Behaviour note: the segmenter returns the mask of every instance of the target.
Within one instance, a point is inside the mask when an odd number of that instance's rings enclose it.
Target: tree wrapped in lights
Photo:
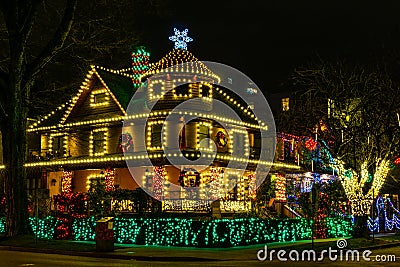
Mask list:
[[[398,94],[398,87],[399,81],[395,79],[396,73],[388,66],[369,66],[351,65],[339,61],[334,63],[324,62],[318,65],[295,70],[292,76],[293,86],[304,88],[295,95],[296,101],[292,101],[293,105],[278,118],[278,128],[296,134],[314,137],[320,147],[328,149],[335,159],[334,163],[330,164],[332,171],[338,175],[351,205],[352,214],[356,216],[364,216],[369,213],[372,202],[373,193],[378,194],[387,180],[390,169],[390,163],[400,150],[400,130],[397,115],[400,109],[400,94]]]

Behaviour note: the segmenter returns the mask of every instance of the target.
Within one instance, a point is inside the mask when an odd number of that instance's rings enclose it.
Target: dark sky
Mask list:
[[[145,19],[140,27],[143,31],[142,43],[152,52],[152,61],[158,60],[172,48],[173,44],[167,37],[173,34],[173,27],[189,30],[189,36],[195,40],[188,45],[188,49],[201,60],[221,62],[236,68],[248,75],[264,91],[272,91],[277,89],[279,83],[283,81],[294,67],[305,65],[309,62],[316,61],[318,57],[326,59],[339,57],[354,61],[363,61],[379,51],[400,48],[400,1],[394,0],[386,1],[361,1],[357,0],[335,1],[266,0],[262,1],[224,1],[216,0],[190,1],[174,0],[172,4],[172,13],[164,18],[152,19]]]

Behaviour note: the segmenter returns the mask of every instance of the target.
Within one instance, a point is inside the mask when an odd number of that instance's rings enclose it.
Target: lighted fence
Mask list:
[[[115,218],[114,222],[115,242],[120,243],[127,243],[147,245],[198,247],[226,247],[268,243],[273,242],[281,242],[302,240],[311,238],[311,229],[307,219],[293,219],[267,220],[252,218],[230,219],[202,220],[198,220],[174,218]],[[75,219],[72,225],[72,235],[75,240],[84,240],[91,241],[95,240],[96,220],[94,216],[87,218],[83,218]],[[51,217],[47,217],[36,222],[35,218],[30,218],[30,223],[35,234],[40,238],[45,238],[50,239],[54,237],[55,229],[60,222]],[[335,237],[350,236],[352,228],[351,222],[338,218],[328,218],[327,223],[328,237]],[[0,230],[5,231],[4,219],[0,218]]]

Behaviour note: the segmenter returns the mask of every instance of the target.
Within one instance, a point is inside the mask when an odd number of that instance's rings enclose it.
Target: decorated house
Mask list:
[[[242,99],[219,84],[225,78],[212,71],[187,50],[186,42],[191,40],[184,32],[175,31],[176,35],[170,38],[178,44],[158,62],[150,63],[150,55],[142,46],[132,53],[132,68],[117,70],[96,66],[91,67],[76,94],[70,100],[29,126],[28,131],[29,143],[28,147],[29,159],[26,165],[28,169],[28,189],[31,193],[37,188],[49,189],[49,197],[62,193],[88,192],[95,183],[102,182],[106,190],[142,188],[162,202],[163,211],[210,212],[210,200],[219,199],[220,212],[242,212],[251,209],[251,201],[255,196],[255,171],[258,166],[264,166],[274,173],[300,170],[298,154],[289,149],[291,161],[262,162],[260,158],[262,137],[259,131],[269,126],[260,123],[247,103]],[[240,116],[237,120],[225,116],[215,105],[213,99],[223,102]],[[176,109],[182,102],[196,99],[189,109]],[[168,150],[174,143],[179,151]],[[183,33],[185,42],[178,42]],[[273,146],[276,140],[268,140]],[[173,162],[180,158],[179,164]],[[231,167],[230,162],[237,163]]]

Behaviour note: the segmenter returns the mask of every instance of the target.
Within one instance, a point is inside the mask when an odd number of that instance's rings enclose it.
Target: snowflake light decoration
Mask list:
[[[175,49],[182,49],[187,50],[187,42],[189,42],[193,41],[193,39],[187,36],[188,30],[189,29],[182,30],[184,31],[179,31],[178,29],[174,28],[174,36],[170,36],[169,39],[170,40],[174,42],[175,42]]]

